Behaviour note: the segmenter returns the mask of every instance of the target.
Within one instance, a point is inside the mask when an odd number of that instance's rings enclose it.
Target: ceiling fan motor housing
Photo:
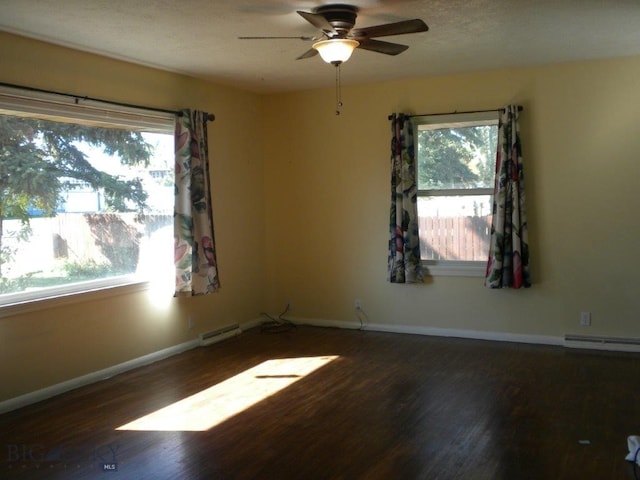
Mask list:
[[[331,24],[338,33],[337,34],[325,32],[331,38],[343,38],[349,33],[354,26],[356,21],[358,9],[354,6],[343,4],[331,4],[318,7],[314,10],[314,13],[321,15]]]

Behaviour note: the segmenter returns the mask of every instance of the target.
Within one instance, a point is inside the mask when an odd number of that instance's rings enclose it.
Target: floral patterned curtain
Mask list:
[[[525,198],[523,164],[518,120],[519,106],[511,105],[500,111],[498,138],[498,146],[496,162],[496,174],[493,205],[493,218],[491,230],[490,249],[485,280],[485,286],[492,288],[513,288],[530,287],[529,254]]]
[[[200,111],[183,110],[181,116],[176,117],[175,134],[175,199],[174,222],[174,256],[176,275],[176,285],[175,296],[189,296],[206,294],[217,291],[220,286],[216,258],[211,201],[207,133],[208,114]]]
[[[418,228],[416,170],[413,134],[413,125],[410,116],[403,114],[394,114],[390,117],[392,130],[391,149],[391,189],[390,232],[388,266],[388,280],[392,283],[418,283],[424,281],[420,255],[420,248]]]

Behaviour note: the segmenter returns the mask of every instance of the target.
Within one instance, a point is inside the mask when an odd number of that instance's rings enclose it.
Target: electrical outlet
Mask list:
[[[189,315],[188,318],[188,328],[189,330],[193,330],[194,326],[194,321],[191,315]]]
[[[580,325],[585,327],[591,325],[591,312],[581,312],[580,317]]]
[[[292,311],[293,309],[293,302],[292,300],[288,300],[287,305],[287,311]]]
[[[361,310],[362,306],[361,301],[360,299],[356,299],[354,302],[354,306],[356,310]]]

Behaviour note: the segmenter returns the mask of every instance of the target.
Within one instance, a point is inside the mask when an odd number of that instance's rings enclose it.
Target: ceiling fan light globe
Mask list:
[[[354,49],[358,47],[359,43],[358,41],[351,39],[347,39],[335,38],[321,41],[314,43],[312,47],[317,50],[323,60],[327,63],[336,65],[347,61],[351,56]]]

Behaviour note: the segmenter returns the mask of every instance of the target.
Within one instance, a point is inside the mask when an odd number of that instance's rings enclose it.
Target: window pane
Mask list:
[[[489,249],[488,244],[490,234],[492,201],[490,195],[472,195],[462,196],[418,197],[418,206],[421,259],[431,261],[486,261]]]
[[[437,128],[430,125],[418,125],[418,188],[425,190],[479,188],[489,188],[493,186],[495,160],[497,144],[497,125],[468,126]]]
[[[171,268],[173,241],[173,135],[107,128],[18,116],[0,115],[0,139],[4,149],[0,172],[0,304],[16,300],[16,294],[28,292],[31,299],[41,291],[42,296],[49,296],[51,289],[77,284],[77,292],[86,289],[82,282],[133,275],[136,279],[145,280]]]

